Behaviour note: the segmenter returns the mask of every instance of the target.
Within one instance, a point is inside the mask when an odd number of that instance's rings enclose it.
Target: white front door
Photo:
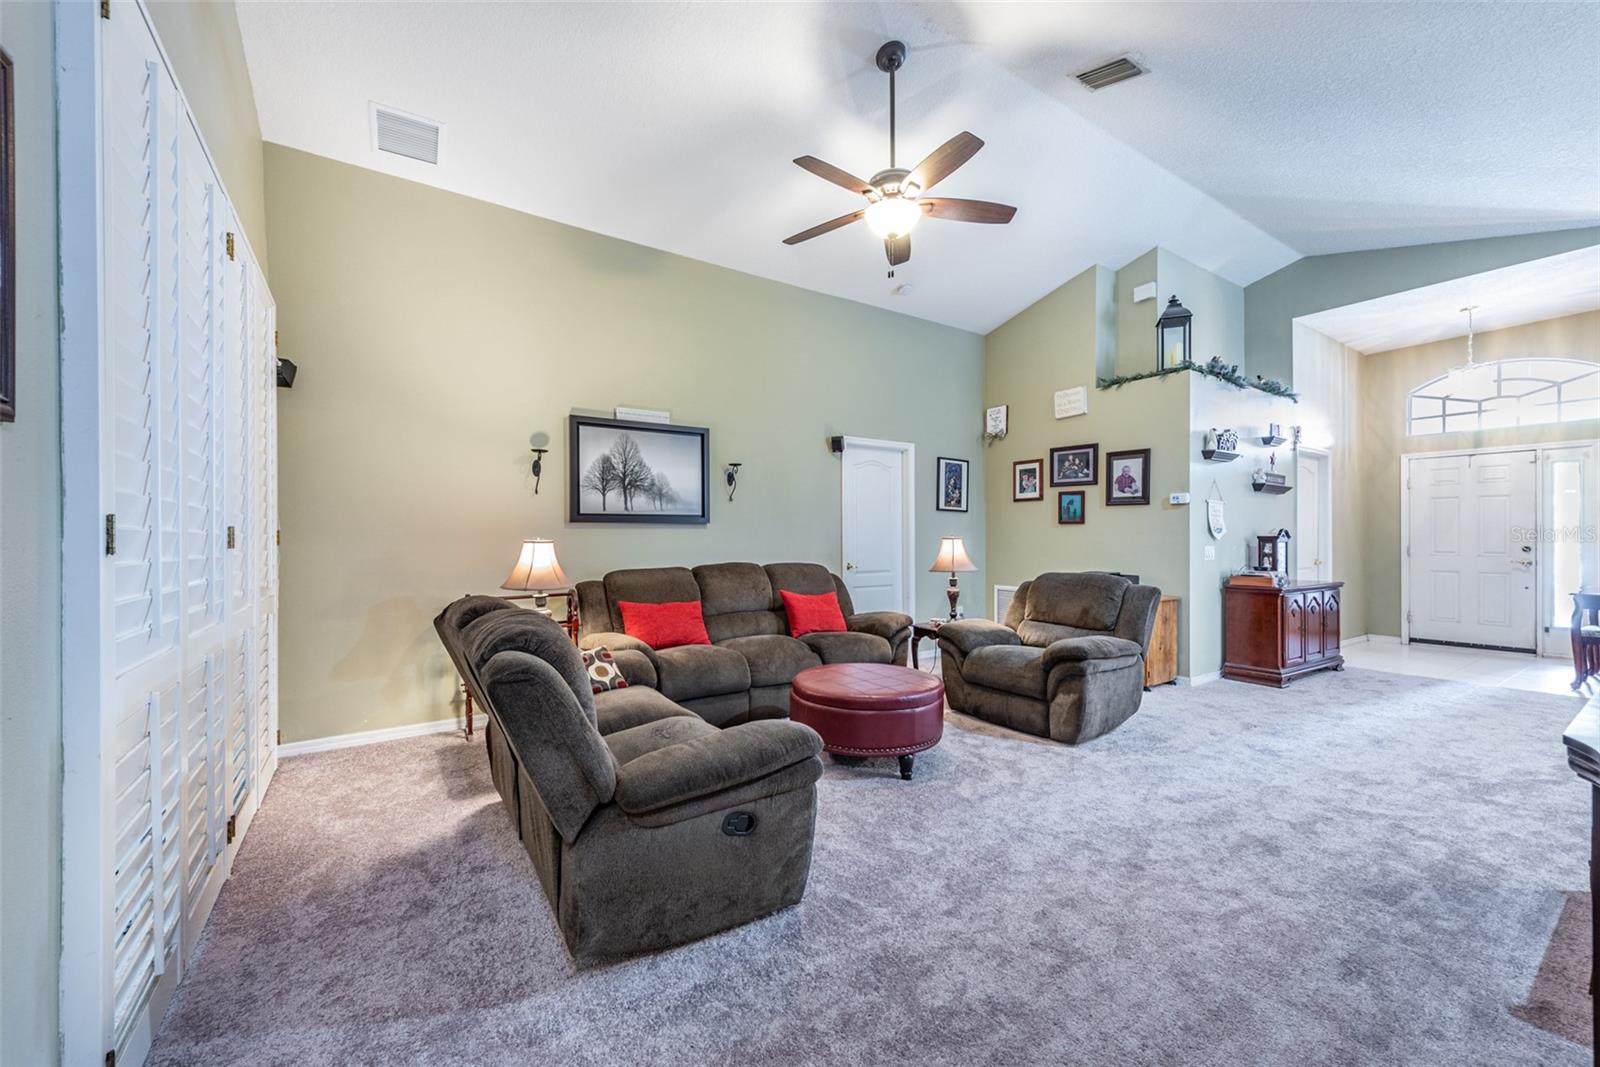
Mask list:
[[[1326,471],[1327,457],[1309,452],[1297,454],[1295,491],[1296,503],[1296,529],[1293,547],[1297,580],[1311,582],[1331,578],[1331,539],[1329,525],[1331,520],[1325,499],[1328,482]]]
[[[908,484],[908,446],[892,443],[859,442],[846,439],[843,457],[843,577],[857,612],[892,611],[911,613],[907,575],[910,510]]]
[[[1537,452],[1523,452],[1411,458],[1408,466],[1409,522],[1407,537],[1409,580],[1409,636],[1414,639],[1534,651],[1536,615],[1535,555]]]

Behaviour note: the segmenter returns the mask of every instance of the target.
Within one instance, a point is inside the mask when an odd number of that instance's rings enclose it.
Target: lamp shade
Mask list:
[[[969,572],[978,570],[970,559],[960,537],[948,536],[941,538],[938,551],[934,563],[929,569],[933,572]]]
[[[548,539],[530,539],[523,542],[518,560],[511,573],[502,585],[502,589],[529,592],[553,592],[571,588],[571,583],[562,570],[556,557],[553,542]]]

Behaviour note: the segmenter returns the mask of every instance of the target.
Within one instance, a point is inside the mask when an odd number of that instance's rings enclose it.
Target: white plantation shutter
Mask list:
[[[97,986],[82,991],[64,966],[63,987],[92,996],[101,1032],[62,1023],[68,1056],[76,1063],[114,1052],[119,1062],[141,1062],[167,999],[183,971],[276,763],[276,397],[272,299],[140,6],[113,0],[110,19],[68,5],[57,15],[69,37],[91,19],[96,45],[100,270],[93,272],[98,410],[90,427],[98,485],[95,503],[108,517],[108,541],[98,559],[69,560],[80,572],[99,573],[92,609],[76,598],[71,608],[97,618],[106,667],[96,671],[95,742],[68,749],[68,769],[98,784],[97,828],[89,860],[68,836],[69,868],[79,880],[93,873],[96,941],[79,970],[97,974]],[[89,926],[88,900],[74,896],[64,930]],[[83,435],[82,415],[64,410],[68,434]],[[70,746],[88,735],[71,730]]]

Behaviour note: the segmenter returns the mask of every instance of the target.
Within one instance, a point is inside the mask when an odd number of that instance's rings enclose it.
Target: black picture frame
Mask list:
[[[970,465],[968,460],[946,457],[938,457],[936,461],[936,511],[965,512],[969,511],[970,497]],[[951,485],[947,480],[952,474],[957,480],[959,504],[951,504],[952,497],[949,492]]]
[[[1049,485],[1053,488],[1097,485],[1099,481],[1099,443],[1091,443],[1050,449],[1048,457],[1049,473]],[[1062,476],[1062,463],[1070,457],[1087,453],[1086,475],[1074,476]]]
[[[16,414],[16,341],[17,327],[16,304],[16,234],[14,85],[12,59],[0,48],[0,422],[14,422]]]
[[[568,521],[573,524],[610,523],[664,525],[708,525],[710,493],[709,428],[614,419],[573,414],[569,416]],[[698,486],[671,486],[686,503],[692,500],[697,510],[667,511],[661,501],[647,496],[636,508],[632,502],[623,503],[624,489],[615,482],[602,498],[602,507],[598,510],[585,503],[587,466],[592,466],[603,455],[613,458],[617,442],[624,438],[632,439],[646,474],[653,474],[649,461],[652,443],[680,447],[686,438],[694,441],[699,454],[686,464],[677,456],[674,464],[681,472],[688,468],[698,479]],[[612,439],[613,445],[585,462],[585,451],[593,453],[598,447],[596,440]],[[619,493],[618,510],[610,510],[609,492]],[[619,479],[636,479],[636,474],[618,474]],[[637,484],[633,492],[650,492]]]
[[[1039,501],[1044,498],[1044,482],[1043,459],[1029,459],[1014,462],[1012,473],[1013,502]],[[1031,492],[1023,488],[1025,473],[1032,470]]]
[[[1081,490],[1058,491],[1058,525],[1081,525],[1086,523],[1086,492]],[[1069,517],[1069,500],[1076,502],[1076,517]]]
[[[1149,448],[1107,452],[1105,470],[1105,502],[1107,506],[1140,506],[1150,504],[1151,460],[1151,451]],[[1134,478],[1137,492],[1130,493],[1119,487],[1117,483],[1122,474],[1117,469],[1119,465],[1130,466],[1129,475]],[[1133,462],[1138,462],[1138,474],[1132,471]]]

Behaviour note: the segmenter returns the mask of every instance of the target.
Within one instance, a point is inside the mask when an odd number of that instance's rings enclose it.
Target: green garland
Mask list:
[[[1097,379],[1097,387],[1103,389],[1120,387],[1127,383],[1166,376],[1187,371],[1197,373],[1226,383],[1241,389],[1251,388],[1276,396],[1285,397],[1298,404],[1298,395],[1280,380],[1265,378],[1259,375],[1252,380],[1245,377],[1236,365],[1226,365],[1219,357],[1213,357],[1206,364],[1186,362],[1176,366],[1130,375]]]

